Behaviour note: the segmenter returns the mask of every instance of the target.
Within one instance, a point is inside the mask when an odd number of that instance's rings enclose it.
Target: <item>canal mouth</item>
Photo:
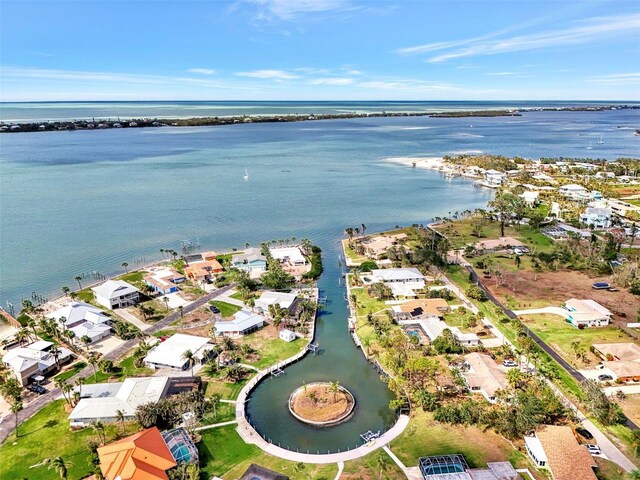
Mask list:
[[[309,425],[321,428],[336,425],[348,421],[351,417],[354,411],[356,403],[355,397],[345,388],[334,382],[316,382],[309,384],[305,384],[293,391],[289,398],[288,407],[291,415],[299,421]]]

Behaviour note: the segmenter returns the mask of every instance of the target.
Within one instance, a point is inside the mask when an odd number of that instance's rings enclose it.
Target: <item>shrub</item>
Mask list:
[[[367,260],[360,265],[360,270],[364,272],[369,272],[374,269],[378,268],[377,264],[373,261],[369,260]]]
[[[487,298],[485,292],[479,287],[475,285],[472,285],[467,288],[466,293],[466,294],[469,298],[477,300],[483,302],[487,301]]]

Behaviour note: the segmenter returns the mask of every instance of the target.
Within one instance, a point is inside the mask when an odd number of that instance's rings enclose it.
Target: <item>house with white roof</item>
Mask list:
[[[137,407],[143,404],[156,402],[166,396],[169,383],[169,377],[150,377],[128,378],[121,382],[84,385],[76,389],[81,393],[81,398],[69,416],[71,427],[82,427],[96,421],[109,422],[118,422],[118,411],[123,412],[126,421],[134,418]]]
[[[289,309],[287,310],[292,311],[297,303],[297,295],[292,293],[277,292],[271,291],[264,291],[261,295],[255,302],[254,309],[259,313],[269,313],[269,305],[276,305],[280,308]]]
[[[160,342],[150,350],[144,360],[145,365],[153,369],[161,369],[165,368],[177,370],[185,370],[189,368],[189,361],[183,356],[187,351],[191,352],[195,360],[200,363],[208,358],[214,346],[209,342],[209,338],[176,333],[164,341]]]
[[[603,306],[593,300],[589,299],[582,300],[578,299],[570,299],[565,302],[564,307],[568,312],[567,321],[577,328],[593,327],[606,326],[611,322],[612,312]]]
[[[40,340],[23,347],[9,349],[2,359],[4,365],[12,371],[20,384],[25,387],[35,377],[44,376],[52,372],[57,371],[57,365],[62,365],[71,361],[73,357],[72,352],[66,348],[60,347],[58,357],[56,363],[56,357],[51,351],[53,346],[52,342]]]
[[[178,284],[185,282],[185,276],[173,268],[163,268],[152,272],[144,278],[145,283],[151,287],[156,292],[163,295],[179,291]]]
[[[537,201],[539,196],[539,192],[535,191],[524,191],[520,196],[523,200],[528,206],[533,206]]]
[[[67,305],[45,316],[58,321],[63,328],[74,332],[76,338],[90,337],[91,343],[96,342],[111,335],[111,319],[100,309],[94,306],[84,302],[72,302]]]
[[[139,290],[135,287],[124,281],[120,280],[108,280],[102,284],[92,288],[96,302],[110,309],[121,308],[132,306],[138,303],[139,299]]]
[[[549,182],[554,181],[553,177],[543,173],[538,173],[534,175],[533,174],[532,179],[540,181],[544,181]]]
[[[484,183],[488,186],[496,188],[503,184],[507,176],[503,173],[493,169],[485,171],[484,176]]]
[[[407,320],[399,320],[399,325],[418,325],[431,342],[440,337],[445,329],[448,329],[459,342],[462,345],[467,347],[480,345],[480,338],[474,333],[464,333],[457,327],[450,326],[444,321],[434,315],[417,317]]]
[[[214,326],[216,335],[233,336],[240,336],[249,334],[261,328],[265,323],[265,318],[260,315],[244,310],[240,310],[235,314],[233,319],[228,321],[217,321]]]
[[[291,342],[295,340],[296,340],[297,336],[294,332],[288,329],[282,329],[279,333],[279,338],[287,342]]]
[[[415,268],[390,268],[388,269],[375,269],[370,272],[371,276],[370,283],[375,283],[382,282],[390,288],[394,297],[399,298],[417,298],[416,292],[424,289],[427,278],[420,271]]]
[[[259,273],[266,271],[267,261],[266,257],[262,253],[260,249],[253,247],[251,247],[238,254],[234,254],[232,257],[232,266],[235,268],[246,271],[250,274],[254,272]]]
[[[611,225],[612,210],[610,208],[600,207],[587,207],[584,212],[580,216],[580,222],[589,226],[591,226],[597,229],[609,228]]]
[[[494,403],[497,401],[496,396],[496,392],[507,387],[506,368],[496,363],[489,355],[474,352],[464,356],[465,362],[464,367],[461,373],[464,378],[468,388],[472,392],[481,393],[489,402]]]
[[[272,257],[276,259],[282,263],[287,263],[293,266],[304,266],[307,262],[307,260],[298,246],[294,246],[292,247],[273,247],[269,250]]]
[[[571,198],[575,200],[590,200],[591,196],[588,190],[580,185],[574,184],[567,185],[563,185],[558,189],[561,194],[567,197]]]

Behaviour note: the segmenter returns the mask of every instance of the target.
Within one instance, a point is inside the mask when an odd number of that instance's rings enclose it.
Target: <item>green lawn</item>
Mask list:
[[[55,376],[54,379],[61,380],[67,380],[79,372],[87,366],[87,363],[83,361],[79,361],[74,364],[67,370]]]
[[[224,318],[230,317],[232,316],[241,309],[241,307],[226,302],[214,300],[209,302],[212,305],[217,307],[220,311],[221,316]]]
[[[96,437],[94,431],[89,428],[78,431],[71,431],[69,427],[68,414],[64,411],[64,400],[56,400],[45,407],[19,427],[20,437],[14,442],[15,436],[10,437],[0,448],[0,478],[8,480],[28,479],[33,480],[49,480],[58,478],[57,474],[43,466],[28,468],[48,458],[62,457],[68,466],[68,480],[78,480],[90,474],[91,470],[88,463],[90,453],[87,446],[88,442]],[[114,440],[119,431],[119,427],[115,425],[106,425],[107,441]],[[136,425],[132,424],[128,426],[131,434],[134,430]],[[9,417],[4,421],[9,422],[13,419]]]
[[[123,360],[118,364],[114,366],[113,372],[108,373],[101,371],[98,366],[97,374],[94,376],[93,371],[86,377],[86,383],[90,384],[106,382],[113,378],[115,380],[122,380],[128,377],[152,376],[154,372],[150,368],[144,367],[139,368],[134,365],[134,356],[129,356]]]
[[[231,298],[233,298],[240,301],[244,300],[244,298],[241,292],[236,292],[228,296]]]
[[[219,402],[216,407],[215,415],[213,411],[206,413],[200,422],[201,425],[207,425],[229,421],[234,420],[235,418],[235,404],[231,403],[223,402]]]
[[[390,309],[391,307],[382,301],[368,295],[366,287],[362,288],[351,288],[351,294],[356,296],[357,302],[357,313],[358,317],[365,316],[370,312],[375,313]]]
[[[93,304],[94,300],[94,298],[93,291],[89,288],[88,288],[81,290],[76,292],[76,293],[78,300],[88,303],[89,303]]]
[[[416,409],[413,413],[409,425],[401,435],[391,442],[390,448],[406,466],[417,466],[419,457],[457,453],[463,454],[467,462],[472,467],[485,467],[488,461],[499,461],[510,460],[514,454],[514,448],[506,439],[491,430],[485,431],[476,427],[467,427],[445,424],[434,421],[431,414]]]
[[[139,271],[134,271],[118,276],[116,279],[125,281],[135,286],[140,289],[145,285],[144,276],[148,274],[148,272],[143,270],[137,270]]]
[[[235,430],[235,425],[217,428],[202,432],[202,441],[198,444],[203,472],[207,473],[207,478],[214,475],[230,480],[238,479],[251,464],[255,463],[287,475],[292,480],[332,480],[337,472],[336,464],[322,465],[316,465],[306,464],[303,472],[298,473],[295,469],[295,462],[287,461],[267,454],[254,445],[245,444]]]
[[[218,393],[222,399],[232,400],[236,399],[240,391],[252,376],[236,383],[230,383],[213,380],[208,380],[205,390],[205,396],[211,396]]]
[[[261,359],[255,362],[244,362],[261,369],[273,365],[278,362],[284,360],[293,356],[305,347],[307,341],[302,338],[298,338],[292,342],[287,342],[279,338],[267,338],[261,336],[261,332],[257,332],[243,337],[239,342],[241,344],[246,343],[256,350]],[[271,326],[265,328],[275,328]]]
[[[349,244],[348,239],[342,240],[343,250],[346,256],[352,261],[354,265],[358,265],[363,262],[369,260],[369,258],[363,255],[356,254]]]
[[[402,471],[383,449],[378,450],[358,459],[346,462],[343,473],[341,478],[350,479],[358,479],[369,478],[385,480],[395,480],[405,478]],[[378,459],[381,456],[384,460],[384,467],[379,466]]]

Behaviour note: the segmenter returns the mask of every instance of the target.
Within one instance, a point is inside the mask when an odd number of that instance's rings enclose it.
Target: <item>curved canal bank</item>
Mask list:
[[[389,407],[389,403],[394,397],[373,367],[354,343],[349,333],[347,320],[349,315],[341,269],[337,261],[340,255],[339,242],[333,242],[329,245],[323,245],[325,270],[318,285],[323,295],[327,297],[327,306],[317,317],[314,341],[320,345],[318,353],[308,353],[305,358],[284,368],[285,374],[275,377],[263,374],[244,388],[237,406],[238,430],[245,440],[264,448],[270,445],[285,450],[279,453],[276,448],[269,448],[268,452],[288,459],[291,452],[323,457],[329,454],[353,450],[362,446],[361,434],[369,430],[382,433],[391,429],[399,418]],[[290,393],[304,383],[329,382],[337,381],[351,392],[355,399],[356,405],[349,419],[337,425],[321,428],[301,423],[290,412],[288,406]],[[369,448],[359,453],[352,452],[356,457],[368,453]],[[396,436],[405,428],[398,423]],[[315,458],[314,462],[323,463],[328,459]],[[262,437],[265,443],[261,442],[256,436]]]

